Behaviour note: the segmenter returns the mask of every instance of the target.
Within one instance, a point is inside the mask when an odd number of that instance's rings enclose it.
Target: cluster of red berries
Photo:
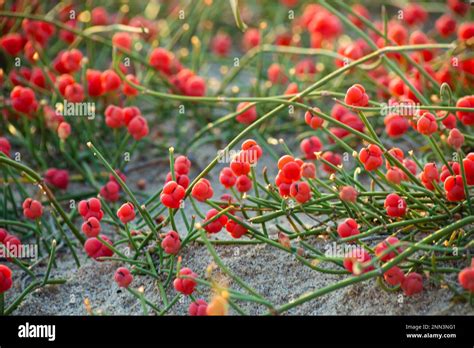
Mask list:
[[[140,110],[136,107],[129,107],[121,108],[117,106],[113,105],[109,105],[105,111],[105,121],[107,126],[111,128],[119,128],[126,127],[131,136],[137,141],[148,135],[149,131],[148,124],[147,120],[141,114]]]
[[[6,230],[2,228],[0,228],[0,243],[1,245],[2,243],[5,248],[5,253],[10,255],[15,256],[21,245],[21,240],[16,236],[12,234],[11,234]],[[0,258],[6,257],[8,261],[10,259],[4,254],[4,250],[0,248]]]
[[[161,193],[160,198],[163,205],[169,208],[175,209],[179,208],[184,198],[186,193],[185,191],[189,184],[189,179],[188,175],[190,170],[191,164],[190,160],[185,156],[178,156],[175,161],[174,166],[175,177],[176,181],[172,180],[172,176],[171,172],[167,175],[165,184]]]

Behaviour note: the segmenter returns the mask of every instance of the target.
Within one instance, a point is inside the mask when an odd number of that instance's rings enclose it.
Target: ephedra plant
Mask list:
[[[447,287],[457,301],[473,306],[474,266],[471,262],[474,226],[474,144],[473,48],[474,24],[468,7],[460,1],[408,4],[404,7],[351,4],[340,1],[282,1],[258,5],[233,1],[171,2],[121,5],[111,2],[110,13],[102,6],[62,1],[53,6],[45,2],[7,1],[0,10],[0,44],[5,63],[2,73],[0,168],[2,172],[0,239],[5,262],[0,265],[0,312],[12,315],[25,298],[39,288],[64,284],[67,280],[51,276],[60,261],[58,255],[69,254],[79,268],[88,258],[117,265],[114,280],[140,302],[145,313],[169,314],[180,299],[187,298],[190,315],[248,314],[241,303],[250,302],[272,315],[284,313],[308,301],[360,282],[376,282],[381,291],[408,296],[425,296],[425,287]],[[276,303],[253,288],[252,279],[244,278],[228,267],[214,247],[218,245],[266,244],[279,253],[286,253],[313,271],[339,275],[341,280],[302,295],[287,303]],[[170,168],[158,190],[146,190],[146,181],[131,183],[126,176],[132,162],[141,156]],[[188,248],[206,247],[216,266],[230,281],[227,285],[212,276],[212,270],[193,269],[186,257]],[[151,277],[161,298],[157,303],[137,284],[136,277]],[[196,163],[194,155],[207,143],[219,147],[210,163]],[[346,247],[344,255],[328,255],[315,240]],[[39,260],[24,259],[18,252],[24,244],[38,247]],[[29,283],[13,295],[15,284],[26,273]],[[256,16],[247,14],[251,6],[260,8]],[[208,74],[219,65],[218,79]],[[222,156],[232,153],[222,169]],[[237,20],[229,26],[232,10]],[[216,195],[218,185],[226,194]],[[434,21],[435,29],[425,29]]]

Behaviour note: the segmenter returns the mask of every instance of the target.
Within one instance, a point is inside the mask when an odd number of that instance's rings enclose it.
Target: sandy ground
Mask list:
[[[114,262],[96,262],[86,258],[85,253],[80,252],[82,265],[78,270],[65,248],[59,253],[58,268],[53,269],[51,278],[66,278],[68,283],[41,288],[26,298],[14,315],[87,315],[84,299],[89,298],[92,310],[96,314],[113,315],[142,315],[143,311],[139,301],[126,291],[119,289],[113,279],[114,272],[121,264]],[[317,272],[303,265],[291,255],[267,245],[226,246],[216,246],[217,252],[228,267],[247,282],[259,293],[278,306],[293,300],[304,294],[332,284],[347,277],[346,275],[332,275]],[[456,304],[451,301],[452,294],[448,289],[436,287],[425,279],[425,292],[410,298],[396,293],[386,293],[372,280],[332,292],[289,311],[285,314],[300,315],[433,315],[474,314],[473,309],[466,304]],[[201,277],[205,277],[206,270],[212,262],[212,258],[205,246],[194,242],[182,251],[183,267],[189,267]],[[167,169],[161,165],[134,171],[128,174],[128,182],[132,185],[140,178],[147,177],[147,192],[154,192],[163,182]],[[152,278],[147,276],[136,276],[133,285],[134,289],[143,286],[148,299],[162,307],[159,292]],[[216,153],[212,146],[200,148],[199,154],[193,159],[198,163],[208,163]],[[266,308],[252,303],[238,302],[242,309],[249,314],[266,314]],[[173,307],[169,314],[182,315],[186,314],[190,299],[185,297]],[[215,169],[209,178],[214,184],[216,198],[222,193],[220,185],[216,184],[219,170]],[[19,293],[22,281],[15,281],[15,286],[7,298],[7,303],[11,301],[12,295]],[[324,240],[315,238],[309,241],[320,250],[324,250]],[[275,164],[268,162],[259,164],[260,171],[266,164],[274,176]],[[197,298],[208,299],[210,294],[204,287],[199,288],[207,291],[196,294]],[[221,240],[230,238],[224,230],[217,235]],[[221,272],[217,269],[212,273],[215,278],[222,278]],[[168,292],[168,298],[173,298],[176,293],[172,287]],[[231,288],[239,290],[239,286],[228,280]],[[270,229],[271,237],[276,238],[276,228]],[[184,230],[182,222],[178,220],[178,230]],[[188,206],[184,208],[190,216],[192,207]],[[113,232],[109,232],[109,236],[114,237]],[[196,169],[191,177],[197,174]]]

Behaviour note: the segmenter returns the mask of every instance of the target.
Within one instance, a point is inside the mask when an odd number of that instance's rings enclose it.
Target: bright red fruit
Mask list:
[[[448,138],[447,137],[447,142],[449,146],[456,150],[458,150],[463,146],[465,138],[463,134],[456,128],[454,128],[450,130]]]
[[[370,144],[369,146],[360,150],[359,154],[359,158],[363,165],[366,170],[371,171],[376,169],[380,167],[383,163],[382,155],[382,151],[379,146],[374,144]]]
[[[11,288],[12,284],[12,272],[10,268],[4,265],[0,265],[0,294],[5,292]]]
[[[311,111],[306,111],[305,116],[305,121],[311,128],[316,129],[320,128],[322,125],[324,121],[323,119],[317,116],[312,114]],[[320,112],[320,109],[318,108],[313,108],[317,111]]]
[[[456,27],[457,25],[455,19],[449,14],[444,14],[436,20],[435,25],[436,28],[439,34],[443,37],[448,37],[454,33],[456,32]]]
[[[136,216],[133,204],[129,202],[127,202],[120,207],[117,212],[117,216],[121,221],[121,222],[125,224],[133,220]]]
[[[93,217],[90,217],[83,223],[81,228],[83,232],[88,238],[97,237],[101,231],[101,227],[100,222],[97,218]]]
[[[305,155],[307,159],[316,159],[316,155],[315,152],[319,152],[321,151],[323,146],[321,141],[318,137],[314,136],[301,140],[300,147],[301,150]]]
[[[213,38],[211,42],[211,46],[212,52],[218,56],[224,57],[228,56],[229,53],[232,45],[232,40],[230,36],[228,34],[224,33],[217,33]]]
[[[91,238],[87,239],[84,245],[85,250],[88,256],[96,260],[101,257],[110,257],[115,253],[95,237]],[[112,244],[110,240],[105,236],[100,234],[100,238],[109,244]],[[100,261],[102,260],[97,260]]]
[[[394,266],[384,273],[384,278],[386,282],[390,285],[395,286],[401,284],[405,278],[405,276],[403,272],[399,267],[395,266]]]
[[[257,119],[257,113],[256,106],[254,105],[249,108],[245,111],[236,116],[236,120],[240,123],[247,125],[252,123],[253,122]],[[243,102],[238,104],[237,109],[237,113],[245,108],[247,108],[250,103],[248,102]]]
[[[197,274],[194,273],[191,269],[187,268],[182,268],[179,273],[177,278],[175,279],[173,283],[175,290],[185,295],[190,295],[193,293],[197,283],[193,278],[197,278]],[[188,278],[179,278],[183,276],[190,277]]]
[[[11,147],[10,143],[7,138],[3,137],[0,137],[0,152],[4,153],[6,156],[10,157],[10,153]]]
[[[252,187],[252,180],[246,175],[241,175],[237,177],[235,184],[237,191],[242,192],[248,192]]]
[[[285,84],[289,81],[283,69],[279,64],[275,63],[268,68],[267,73],[268,80],[274,84]]]
[[[399,247],[394,247],[392,246],[397,245],[401,242],[398,239],[398,238],[390,236],[376,246],[375,251],[376,256],[380,258],[381,261],[387,261],[392,259],[398,254],[402,252],[402,249]],[[395,249],[391,251],[388,250],[391,250],[391,248]]]
[[[204,226],[204,228],[207,232],[212,233],[218,233],[226,224],[228,220],[228,216],[221,214],[218,218]],[[204,223],[206,223],[219,213],[216,209],[210,209],[207,213],[205,218]]]
[[[212,197],[214,192],[210,183],[207,179],[202,178],[196,183],[192,189],[191,193],[193,198],[197,199],[199,201],[204,202]]]
[[[133,281],[133,277],[129,270],[125,267],[121,267],[117,269],[115,273],[114,278],[119,287],[127,288],[132,282]]]
[[[355,203],[357,200],[358,193],[356,189],[354,187],[350,186],[344,186],[340,188],[339,195],[340,199],[345,202],[350,202]]]
[[[462,287],[472,293],[474,293],[474,261],[472,261],[471,267],[466,268],[461,271],[458,276],[459,283],[460,283]]]
[[[457,111],[456,114],[458,118],[463,124],[468,126],[470,125],[474,125],[474,111]],[[474,108],[474,95],[470,95],[472,96],[466,96],[462,98],[457,101],[456,107],[461,108]]]
[[[342,238],[351,237],[349,236],[358,235],[360,232],[358,227],[358,223],[355,220],[351,218],[348,218],[338,225],[337,230],[338,235]]]
[[[21,112],[26,114],[30,114],[36,111],[38,107],[38,104],[35,97],[33,90],[27,87],[15,86],[11,92],[10,96],[12,104],[12,106],[16,111]]]
[[[444,184],[444,186],[446,193],[447,200],[453,202],[461,201],[465,199],[465,193],[463,180],[461,175],[455,175],[453,176],[449,176],[445,179]]]
[[[406,275],[401,284],[401,287],[403,291],[406,296],[410,296],[414,295],[423,291],[423,280],[421,275],[415,272]]]
[[[405,201],[405,200],[398,195],[394,193],[390,193],[386,198],[384,203],[384,207],[386,208],[387,215],[391,216],[392,217],[400,217],[406,215],[407,205]]]
[[[470,152],[463,160],[463,166],[466,178],[467,184],[470,185],[474,185],[474,152]]]
[[[238,239],[242,237],[243,235],[247,233],[247,228],[244,227],[244,226],[237,222],[229,218],[226,224],[226,230],[230,233],[233,238]]]
[[[95,198],[91,198],[88,200],[83,200],[79,202],[78,209],[79,214],[83,217],[85,221],[91,217],[95,217],[99,220],[101,220],[104,214],[102,210],[101,209],[101,203],[99,199]]]
[[[181,155],[175,158],[174,167],[175,172],[179,174],[183,174],[187,175],[189,172],[191,166],[191,162],[190,161],[186,156]]]
[[[434,133],[438,130],[438,126],[434,115],[428,112],[426,112],[418,119],[417,124],[417,129],[419,133],[426,135],[430,135]]]
[[[291,184],[290,189],[290,196],[294,198],[297,202],[302,204],[306,202],[312,197],[312,193],[310,188],[307,182],[295,182]]]
[[[347,254],[346,255],[343,261],[343,264],[346,270],[347,270],[355,275],[359,275],[360,273],[364,273],[369,271],[373,269],[373,266],[365,265],[372,259],[366,250],[360,248],[356,248]],[[353,267],[357,265],[357,267]]]
[[[128,123],[127,130],[136,141],[140,140],[146,136],[148,135],[149,131],[148,123],[146,119],[142,116],[138,115],[135,117]]]
[[[114,91],[120,88],[121,82],[120,78],[115,71],[108,69],[110,70],[105,70],[101,75],[101,82],[104,93]]]
[[[44,175],[46,183],[60,189],[67,189],[69,182],[69,174],[67,170],[63,170],[54,168],[49,168]]]
[[[181,243],[179,235],[176,231],[169,231],[163,239],[161,243],[161,246],[165,252],[165,253],[174,255],[177,254],[181,246]]]
[[[24,46],[26,41],[25,40],[20,34],[16,33],[10,33],[0,38],[0,46],[10,55],[15,56],[22,50]]]
[[[369,100],[368,96],[365,92],[365,90],[363,86],[359,84],[355,84],[347,90],[345,98],[345,103],[351,106],[355,106],[364,107],[368,105],[368,100]]]
[[[169,181],[171,182],[166,183],[163,188],[162,193],[160,197],[162,204],[169,208],[175,209],[179,208],[183,198],[185,197],[185,189],[174,181]]]
[[[109,180],[100,190],[100,196],[104,198],[106,200],[110,202],[114,202],[118,201],[120,194],[120,188],[119,184],[115,181]]]
[[[208,305],[206,301],[202,299],[197,299],[196,301],[191,303],[188,310],[190,316],[207,316],[207,309]]]
[[[22,205],[23,209],[23,213],[25,217],[31,220],[33,220],[37,219],[41,217],[43,213],[43,208],[42,204],[38,201],[31,198],[26,198]]]

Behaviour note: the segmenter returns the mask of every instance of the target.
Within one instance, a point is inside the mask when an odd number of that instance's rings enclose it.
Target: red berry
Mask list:
[[[315,152],[320,152],[322,149],[322,144],[319,138],[315,136],[310,137],[302,140],[300,144],[300,148],[301,150],[305,155],[307,159],[316,159],[316,155]]]
[[[133,280],[133,276],[132,275],[128,269],[124,267],[121,267],[117,269],[115,273],[114,278],[119,287],[127,288],[131,284]]]
[[[305,121],[311,128],[316,129],[320,128],[322,125],[324,121],[323,119],[315,115],[314,115],[309,111],[308,110],[305,114]],[[318,108],[313,108],[317,111],[320,112],[320,109]]]
[[[400,136],[406,133],[406,132],[409,128],[409,124],[407,118],[399,115],[392,114],[387,116],[386,116],[384,120],[385,128],[386,131],[389,136],[395,138]]]
[[[171,65],[173,58],[173,57],[172,53],[167,50],[163,48],[156,48],[151,52],[149,62],[151,66],[163,73],[167,75],[171,74]]]
[[[100,222],[97,218],[93,217],[90,217],[83,223],[81,228],[82,228],[83,233],[89,238],[96,237],[98,236],[101,230],[101,227]]]
[[[101,75],[101,80],[102,88],[104,91],[104,93],[114,91],[120,88],[121,82],[120,78],[115,71],[108,69],[110,70],[105,70]]]
[[[59,138],[64,141],[68,138],[71,132],[71,127],[69,123],[65,122],[61,122],[58,127],[57,129],[57,133]]]
[[[69,174],[67,170],[62,170],[54,168],[49,168],[45,174],[45,179],[46,183],[60,189],[67,189],[69,182]]]
[[[219,213],[216,209],[212,209],[207,212],[206,217],[204,221],[204,223],[207,223],[204,228],[207,232],[212,233],[218,233],[226,224],[228,220],[227,216],[225,215],[221,215],[216,219],[208,224],[207,222],[210,220]]]
[[[169,231],[166,235],[164,239],[162,241],[161,246],[165,252],[165,253],[175,255],[177,254],[181,246],[181,243],[179,235],[176,231]]]
[[[79,103],[83,101],[84,99],[84,93],[82,85],[78,83],[73,83],[66,86],[64,94],[65,99],[72,103]]]
[[[301,177],[308,178],[315,178],[316,176],[316,168],[314,164],[313,163],[305,162],[301,167]]]
[[[31,198],[26,198],[22,205],[23,209],[23,213],[25,217],[31,220],[39,219],[42,216],[43,212],[43,208],[42,204],[38,201]]]
[[[343,264],[346,269],[347,270],[355,275],[359,275],[360,273],[364,273],[369,271],[373,269],[373,266],[368,266],[367,263],[372,259],[366,250],[359,248],[357,248],[350,251],[345,257],[343,261]]]
[[[191,269],[187,268],[182,268],[179,273],[177,278],[175,279],[173,283],[175,290],[185,295],[190,295],[193,293],[197,283],[193,278],[197,278],[197,274],[193,273]],[[188,278],[180,278],[183,276],[190,277]]]
[[[121,222],[125,224],[133,220],[136,216],[133,204],[129,202],[127,202],[120,207],[117,212],[117,216],[121,221]]]
[[[252,187],[252,182],[250,178],[246,175],[241,175],[237,177],[235,184],[237,191],[242,192],[248,192]]]
[[[387,261],[393,259],[398,254],[402,252],[402,249],[399,247],[395,247],[393,248],[394,245],[397,245],[401,242],[395,237],[389,237],[384,240],[384,241],[380,243],[376,246],[375,251],[376,256],[380,258],[381,261]],[[395,250],[393,251],[389,251],[391,247]]]
[[[470,185],[474,185],[474,152],[470,152],[463,160],[463,166],[466,178],[467,184]]]
[[[463,288],[467,290],[472,293],[474,293],[474,261],[472,266],[464,269],[459,273],[458,278],[459,282]]]
[[[323,153],[322,158],[336,167],[342,164],[342,159],[340,155],[331,151],[327,151]],[[322,167],[323,170],[327,173],[331,174],[335,172],[335,169],[334,169],[329,165],[323,162]]]
[[[132,38],[130,34],[126,32],[118,32],[113,35],[112,40],[113,45],[117,47],[121,48],[125,50],[130,51],[132,46]]]
[[[401,284],[405,278],[405,276],[403,272],[399,267],[395,266],[394,266],[384,273],[384,278],[386,282],[390,285],[395,286]]]
[[[129,123],[127,127],[128,132],[129,132],[136,141],[138,141],[148,135],[149,131],[148,123],[147,120],[142,116],[138,115],[132,119]]]
[[[344,186],[340,189],[339,194],[339,196],[342,201],[346,202],[350,202],[355,203],[357,200],[358,193],[356,189],[354,187],[350,186]]]
[[[211,42],[211,46],[212,52],[218,56],[224,57],[228,56],[229,53],[232,45],[232,40],[230,36],[228,34],[224,33],[217,33],[213,38]]]
[[[474,37],[474,22],[465,22],[460,25],[458,29],[458,39],[461,41],[466,41],[473,37]]]
[[[91,20],[92,24],[96,26],[101,25],[107,25],[109,21],[109,16],[105,8],[101,7],[96,7],[92,9],[91,14]]]
[[[230,168],[231,168],[235,175],[239,176],[242,175],[246,175],[250,173],[250,164],[248,161],[244,161],[242,157],[243,156],[236,156],[232,161],[230,164]]]
[[[175,160],[174,165],[175,172],[179,174],[188,174],[191,166],[191,163],[189,159],[185,156],[181,155],[182,156],[178,156]]]
[[[396,185],[400,184],[403,178],[403,172],[398,168],[394,167],[389,169],[388,169],[385,176],[388,181]]]
[[[422,24],[423,23],[427,20],[428,16],[427,12],[425,10],[422,6],[416,3],[410,3],[403,9],[405,21],[410,25]]]
[[[189,185],[190,181],[189,177],[187,176],[188,175],[175,173],[176,182],[185,189],[187,189]],[[172,176],[170,171],[167,175],[165,182],[166,183],[172,181]]]
[[[12,272],[10,268],[4,265],[0,265],[0,294],[5,292],[11,288],[12,284]]]
[[[197,299],[196,301],[191,303],[188,310],[190,316],[207,316],[207,309],[208,305],[206,301],[202,299]]]
[[[274,84],[285,84],[289,81],[282,67],[278,64],[274,63],[268,68],[267,73],[268,80]]]
[[[455,19],[449,14],[444,14],[436,20],[435,25],[436,28],[439,34],[443,37],[448,37],[454,33],[456,32],[456,27],[457,25]]]
[[[125,81],[123,85],[123,93],[127,96],[129,97],[133,97],[138,95],[138,90],[133,87],[128,83]],[[136,85],[139,85],[139,82],[135,75],[131,74],[129,74],[124,78],[128,81]]]
[[[222,185],[227,189],[234,186],[236,181],[236,178],[233,172],[229,167],[224,167],[220,173],[219,178],[219,179]]]
[[[403,291],[406,296],[411,296],[415,294],[419,293],[423,291],[423,280],[421,275],[415,272],[406,275],[401,284],[401,287]]]
[[[355,84],[347,90],[345,98],[345,103],[351,106],[358,106],[363,107],[368,105],[368,100],[369,100],[368,96],[365,92],[365,90],[363,86],[359,84]]]
[[[337,230],[338,235],[342,238],[351,237],[349,236],[357,235],[360,233],[357,222],[353,219],[352,218],[348,218],[338,225]]]
[[[237,222],[229,218],[226,224],[226,230],[230,233],[233,238],[238,239],[242,237],[243,235],[247,233],[247,228],[244,227],[244,226]]]
[[[236,120],[240,123],[247,125],[253,123],[257,118],[257,113],[256,106],[254,105],[249,108],[247,108],[250,103],[248,102],[243,102],[238,104],[237,109],[236,111],[239,112],[244,109],[246,109],[247,110],[239,114],[236,116]]]
[[[448,138],[447,137],[447,142],[449,146],[456,150],[459,150],[463,145],[465,140],[464,135],[456,128],[454,128],[450,130]]]
[[[120,194],[120,188],[119,184],[115,181],[110,180],[110,181],[105,184],[100,190],[100,195],[106,200],[110,202],[114,202],[118,201]]]
[[[390,193],[386,198],[384,204],[384,208],[385,206],[387,214],[391,217],[400,217],[406,215],[407,205],[405,201],[405,200],[398,195],[394,193]]]
[[[92,238],[87,239],[84,245],[85,250],[88,256],[96,260],[101,257],[110,257],[114,254],[112,250],[110,249],[104,244],[96,238],[92,236]],[[100,234],[100,238],[106,242],[106,243],[111,244],[111,241],[105,236]],[[97,261],[101,261],[103,260],[99,260]]]
[[[192,76],[186,81],[185,88],[185,94],[188,96],[201,97],[205,95],[206,93],[206,87],[205,80],[202,78],[198,76]]]
[[[10,96],[12,103],[12,107],[17,111],[22,113],[29,114],[35,112],[38,106],[33,90],[27,87],[15,86],[11,92]]]
[[[456,115],[461,122],[465,125],[468,126],[470,125],[474,125],[474,111],[458,111],[457,110]],[[470,95],[472,96],[466,96],[462,98],[457,101],[456,107],[461,108],[474,108],[474,95]]]
[[[445,179],[444,184],[444,186],[446,193],[447,200],[453,202],[461,201],[465,199],[465,193],[463,180],[461,176],[459,175],[455,175],[453,176],[449,176]]]
[[[0,45],[8,54],[12,56],[16,56],[23,48],[25,44],[25,40],[20,34],[16,33],[10,33],[0,38]]]
[[[426,135],[430,135],[434,133],[438,130],[438,126],[434,115],[428,112],[426,112],[418,119],[417,124],[417,129],[419,133]]]
[[[105,110],[105,121],[107,126],[111,128],[119,128],[125,125],[123,109],[114,105],[109,105]]]
[[[102,210],[101,209],[101,203],[99,199],[95,198],[91,198],[88,200],[83,200],[79,202],[78,209],[79,214],[83,217],[85,221],[91,217],[95,217],[99,220],[101,220],[104,214]]]
[[[169,181],[171,182],[166,183],[163,188],[162,193],[160,197],[162,204],[169,208],[175,209],[179,208],[183,198],[185,197],[185,189],[174,181]]]
[[[375,145],[376,144],[372,144],[367,147],[360,150],[359,154],[359,158],[362,163],[367,171],[371,171],[376,169],[380,167],[383,163],[382,155],[382,151],[379,146]]]
[[[308,183],[304,182],[295,182],[291,184],[290,189],[290,196],[294,198],[297,202],[302,204],[306,202],[312,197],[312,193]]]
[[[260,34],[259,30],[254,28],[249,28],[244,34],[242,40],[242,45],[244,50],[246,51],[259,45],[260,41]]]
[[[469,5],[465,2],[462,0],[448,0],[447,3],[449,8],[454,12],[461,16],[464,16],[469,10]]]
[[[86,76],[88,91],[89,96],[94,97],[101,96],[104,92],[102,87],[101,76],[101,72],[97,70],[89,69],[87,69],[86,74]]]
[[[213,191],[212,187],[210,183],[207,179],[202,178],[196,183],[192,189],[191,193],[193,198],[197,199],[199,201],[204,202],[208,199],[210,199],[213,195]]]

